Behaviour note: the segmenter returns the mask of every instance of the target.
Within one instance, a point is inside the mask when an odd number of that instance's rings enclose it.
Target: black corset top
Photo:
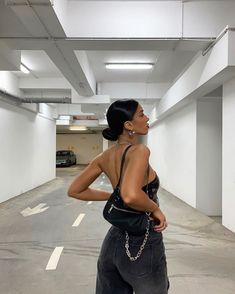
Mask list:
[[[159,207],[159,199],[157,195],[157,192],[159,188],[160,183],[159,178],[156,173],[156,175],[155,178],[150,182],[144,186],[143,185],[142,189],[147,195],[148,193],[149,198],[158,204]],[[147,189],[147,185],[148,187],[148,192]]]

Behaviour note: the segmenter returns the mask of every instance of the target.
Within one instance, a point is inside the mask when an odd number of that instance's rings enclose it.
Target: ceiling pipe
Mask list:
[[[231,27],[227,26],[225,28],[213,42],[207,47],[205,49],[202,53],[203,56],[205,56],[218,42],[228,31],[235,31],[235,27]]]
[[[2,40],[33,40],[38,41],[36,40],[61,41],[214,41],[217,39],[214,37],[169,37],[165,38],[159,37],[160,38],[156,37],[150,38],[152,37],[140,38],[135,37],[133,38],[128,38],[121,37],[123,38],[115,37],[109,37],[111,38],[103,37],[51,37],[37,37],[33,36],[27,37],[23,37],[10,36],[12,37],[6,36],[0,36],[1,41]]]
[[[4,90],[0,89],[0,100],[1,100],[8,104],[22,108],[26,110],[35,114],[39,113],[38,112],[39,104],[36,104],[36,109],[26,108],[26,105],[25,105],[21,102],[21,98],[17,96],[13,95],[9,93]]]
[[[2,95],[5,97],[18,104],[27,103],[31,103],[29,104],[36,103],[34,104],[45,103],[49,103],[66,104],[70,104],[72,103],[71,98],[67,97],[59,98],[50,98],[52,97],[46,98],[48,97],[44,98],[38,97],[40,98],[34,97],[28,98],[24,97],[24,98],[11,94],[4,90],[0,89],[0,95]]]
[[[21,1],[22,2],[11,0],[5,0],[5,4],[8,6],[53,6],[54,4],[52,0],[48,3],[42,2],[34,2],[32,4],[29,0]]]
[[[64,98],[24,98],[23,104],[24,103],[50,103],[67,104],[71,104],[71,98],[67,97],[62,97]]]
[[[19,104],[21,103],[21,98],[15,95],[9,93],[4,90],[0,89],[0,95],[2,95],[2,96],[7,98],[16,103]]]

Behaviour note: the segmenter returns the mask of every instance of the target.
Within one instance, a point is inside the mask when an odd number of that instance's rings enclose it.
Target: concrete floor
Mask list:
[[[49,293],[58,294],[93,294],[95,285],[96,263],[102,241],[109,225],[102,217],[103,202],[90,203],[77,201],[66,196],[67,187],[73,178],[82,168],[80,165],[75,167],[57,169],[57,178],[52,181],[29,192],[23,194],[0,205],[0,294],[45,294]],[[168,218],[169,226],[164,235],[168,265],[169,276],[171,284],[170,294],[235,294],[235,235],[226,229],[217,222],[193,209],[164,190],[160,188],[159,195],[161,206]],[[52,253],[56,247],[63,247],[55,270],[47,270],[48,263],[51,258]],[[43,202],[45,207],[50,207],[40,213],[27,216],[22,216],[21,211],[28,207],[32,208]],[[92,186],[109,190],[110,186],[105,177],[100,177]],[[77,218],[82,213],[86,214],[78,227],[72,226]]]

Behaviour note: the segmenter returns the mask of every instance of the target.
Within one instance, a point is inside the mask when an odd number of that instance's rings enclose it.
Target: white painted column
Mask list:
[[[222,97],[205,97],[197,101],[197,131],[196,142],[197,146],[196,165],[196,208],[207,215],[212,216],[221,216],[222,210]]]
[[[109,141],[103,138],[103,151],[106,151],[104,150],[108,149],[109,145]]]
[[[222,205],[223,209],[222,214],[222,224],[235,233],[235,137],[234,133],[235,127],[235,79],[233,79],[223,85],[223,142],[222,148],[223,150],[222,155],[223,161],[222,170],[223,174],[222,179]]]

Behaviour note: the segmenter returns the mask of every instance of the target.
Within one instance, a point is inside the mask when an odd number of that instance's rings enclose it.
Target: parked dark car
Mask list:
[[[60,150],[56,152],[56,166],[67,166],[76,165],[76,156],[73,151],[69,150]]]

